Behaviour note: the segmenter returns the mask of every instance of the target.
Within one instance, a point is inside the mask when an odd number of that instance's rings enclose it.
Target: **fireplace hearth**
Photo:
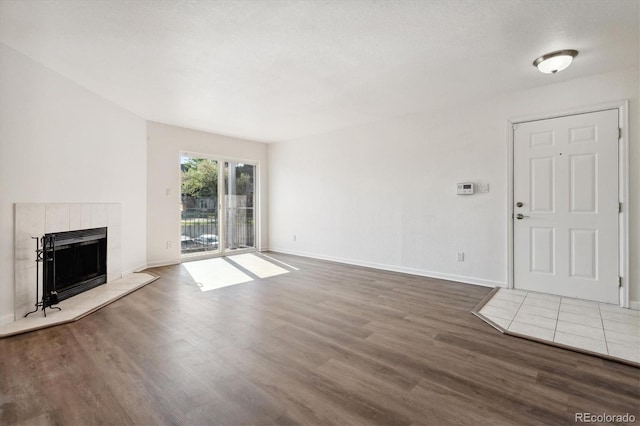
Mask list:
[[[103,260],[102,265],[106,265],[107,284],[122,277],[123,272],[122,255],[122,232],[123,226],[121,210],[121,204],[117,203],[15,203],[14,208],[15,220],[14,229],[14,322],[32,310],[36,299],[42,307],[43,273],[43,262],[34,262],[34,237],[38,237],[37,249],[42,247],[43,235],[55,234],[61,238],[64,232],[102,228],[108,228],[108,240],[106,244],[106,264]],[[4,316],[0,315],[0,324]],[[58,285],[57,292],[62,291]],[[98,285],[97,290],[104,286]],[[62,307],[67,300],[61,303]]]
[[[43,242],[43,285],[44,305],[48,306],[103,284],[107,283],[107,227],[44,234]]]

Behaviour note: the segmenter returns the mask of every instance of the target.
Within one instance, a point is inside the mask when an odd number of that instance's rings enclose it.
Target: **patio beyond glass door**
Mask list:
[[[255,232],[254,207],[255,195],[254,191],[255,183],[255,166],[247,164],[231,162],[224,162],[225,190],[225,230],[224,247],[226,252],[243,249],[248,249],[255,248]]]
[[[255,208],[256,166],[244,163],[182,155],[181,160],[181,253],[183,257],[200,257],[254,249],[256,244],[255,239]]]
[[[219,187],[218,181],[219,161],[203,158],[194,158],[187,156],[181,156],[181,252],[183,256],[187,255],[210,254],[219,252],[221,248],[220,243],[220,218],[218,201]]]

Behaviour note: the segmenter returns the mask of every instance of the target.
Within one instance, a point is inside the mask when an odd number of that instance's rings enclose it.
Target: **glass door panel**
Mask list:
[[[244,249],[255,248],[255,222],[254,217],[255,195],[254,191],[255,185],[255,174],[256,166],[247,164],[232,162],[224,162],[225,190],[225,234],[224,243],[225,251],[230,251]]]
[[[181,218],[181,255],[186,255],[215,253],[220,251],[218,197],[218,178],[219,162],[215,160],[185,156],[181,156],[181,201],[182,205]]]

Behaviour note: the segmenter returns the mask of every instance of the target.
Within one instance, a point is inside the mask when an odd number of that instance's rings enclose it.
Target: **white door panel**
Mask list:
[[[514,285],[518,288],[618,304],[618,110],[609,110],[518,124],[514,130]]]

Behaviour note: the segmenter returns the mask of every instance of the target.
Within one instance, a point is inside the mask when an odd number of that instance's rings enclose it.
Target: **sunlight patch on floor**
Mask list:
[[[300,269],[296,267],[279,260],[265,254],[262,254],[261,252],[260,257],[262,257],[268,259],[273,262],[281,264],[285,266],[290,269],[298,271]]]
[[[238,284],[249,282],[253,280],[251,277],[221,258],[215,258],[185,263],[182,265],[187,271],[203,292]]]
[[[237,264],[252,273],[261,278],[265,278],[288,273],[289,271],[274,264],[259,257],[251,253],[244,254],[226,257],[227,259]]]

